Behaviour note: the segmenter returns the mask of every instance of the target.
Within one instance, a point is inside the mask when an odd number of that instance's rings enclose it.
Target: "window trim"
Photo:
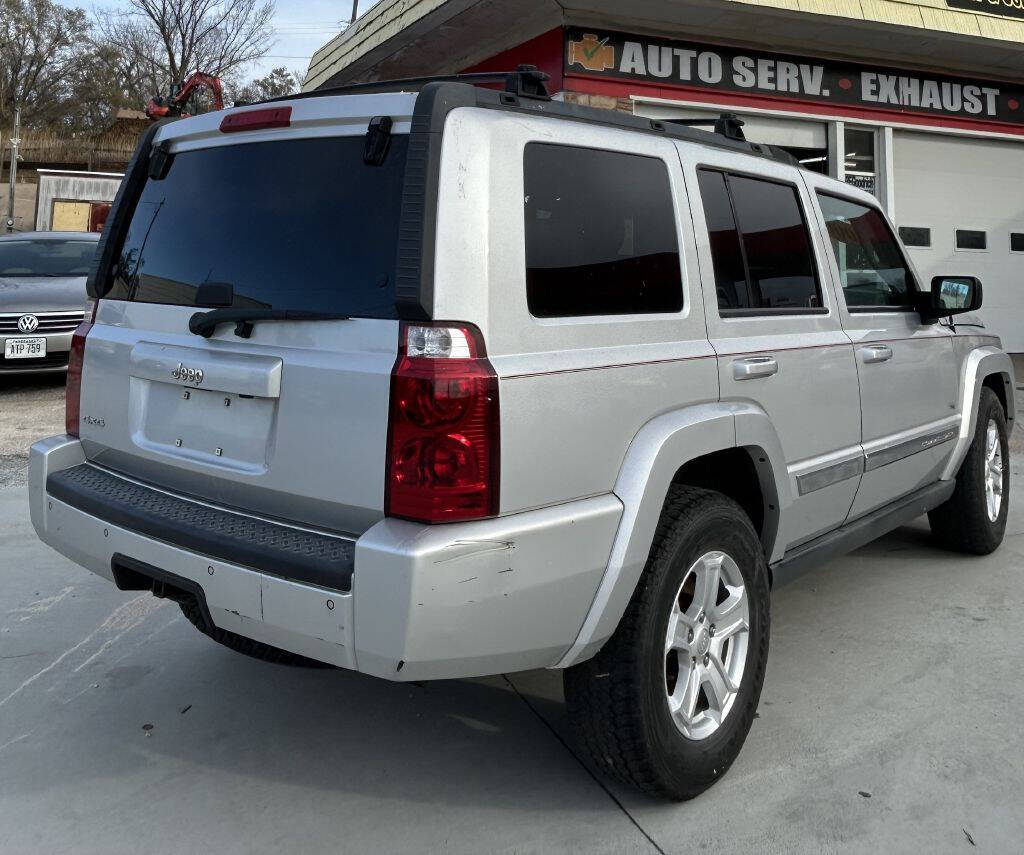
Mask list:
[[[692,301],[687,288],[687,270],[685,264],[685,235],[682,230],[677,205],[677,196],[672,180],[671,161],[659,155],[640,153],[635,151],[545,139],[530,138],[522,146],[521,166],[523,183],[522,192],[523,251],[523,294],[529,318],[537,325],[552,326],[587,323],[653,321],[686,318]],[[674,311],[607,314],[580,314],[547,316],[535,314],[530,306],[526,275],[526,196],[526,151],[531,145],[602,152],[657,161],[664,167],[673,225],[675,231],[679,272],[680,308]],[[682,191],[686,195],[685,186]]]
[[[898,235],[893,233],[892,227],[880,206],[866,203],[863,200],[815,187],[816,196],[827,196],[872,210],[879,214],[903,261],[916,294],[923,293],[914,268]],[[843,305],[849,314],[904,313],[920,313],[915,300],[912,304],[904,306],[850,306],[846,300],[845,289],[837,279],[838,290],[842,297]],[[829,239],[828,248],[837,273],[839,272],[838,260]],[[827,225],[824,221],[824,213],[819,202],[818,207],[827,230]]]
[[[988,238],[989,234],[988,229],[978,228],[954,227],[953,244],[954,252],[963,252],[984,253],[990,251]],[[957,232],[975,232],[983,234],[985,241],[985,248],[958,247]]]
[[[1009,231],[1009,251],[1014,254],[1024,254],[1024,248],[1018,249],[1013,248],[1013,235],[1019,235],[1024,239],[1024,231]]]
[[[697,191],[703,211],[704,200],[699,185],[699,171],[717,172],[724,176],[730,208],[739,242],[746,280],[748,303],[752,297],[750,272],[743,232],[738,221],[730,180],[731,175],[790,188],[794,191],[801,218],[807,234],[815,286],[821,305],[814,307],[793,308],[761,307],[730,309],[721,309],[716,298],[714,302],[720,318],[785,317],[789,316],[826,315],[831,314],[831,306],[826,303],[826,296],[807,210],[801,195],[800,185],[793,181],[717,165],[697,163],[696,168],[698,175]],[[705,231],[707,226],[705,215]]]

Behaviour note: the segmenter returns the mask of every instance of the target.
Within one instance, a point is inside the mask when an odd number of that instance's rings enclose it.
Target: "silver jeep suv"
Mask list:
[[[767,663],[771,590],[803,570],[927,513],[940,545],[980,555],[998,547],[1006,524],[1014,385],[1010,359],[969,313],[981,303],[981,284],[961,272],[923,284],[872,195],[800,168],[783,151],[744,141],[735,121],[711,131],[572,106],[547,99],[536,75],[522,69],[500,90],[436,81],[411,92],[328,91],[157,125],[144,136],[113,209],[90,283],[91,315],[74,335],[65,434],[35,444],[30,467],[32,521],[42,540],[117,586],[172,598],[201,632],[243,653],[284,663],[325,663],[396,681],[467,677],[536,668],[563,669],[567,705],[580,741],[599,767],[651,793],[687,799],[713,784],[737,756],[755,714]]]

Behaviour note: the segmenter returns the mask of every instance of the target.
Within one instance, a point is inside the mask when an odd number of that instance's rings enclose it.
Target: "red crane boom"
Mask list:
[[[168,98],[155,97],[150,100],[145,109],[146,114],[150,119],[175,118],[189,115],[183,109],[191,97],[198,89],[205,88],[210,90],[213,96],[214,110],[220,110],[224,108],[221,78],[201,72],[196,72],[177,88],[177,92]]]

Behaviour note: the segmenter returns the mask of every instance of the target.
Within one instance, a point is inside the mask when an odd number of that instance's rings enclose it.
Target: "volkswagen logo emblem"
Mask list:
[[[17,324],[20,332],[27,333],[32,333],[38,328],[39,322],[37,317],[31,314],[27,314],[20,317]]]

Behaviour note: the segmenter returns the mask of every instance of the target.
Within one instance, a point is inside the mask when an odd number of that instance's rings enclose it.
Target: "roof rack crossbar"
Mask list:
[[[734,113],[722,113],[715,119],[665,119],[666,123],[693,127],[712,126],[715,133],[730,139],[741,141],[747,141],[741,127],[746,123]]]
[[[520,64],[514,71],[494,72],[476,72],[447,75],[437,75],[392,79],[349,84],[341,86],[320,88],[301,93],[274,98],[262,103],[346,93],[368,93],[417,89],[430,83],[458,82],[475,85],[482,83],[504,83],[506,92],[521,97],[543,100],[551,100],[545,84],[550,76],[533,65]]]

